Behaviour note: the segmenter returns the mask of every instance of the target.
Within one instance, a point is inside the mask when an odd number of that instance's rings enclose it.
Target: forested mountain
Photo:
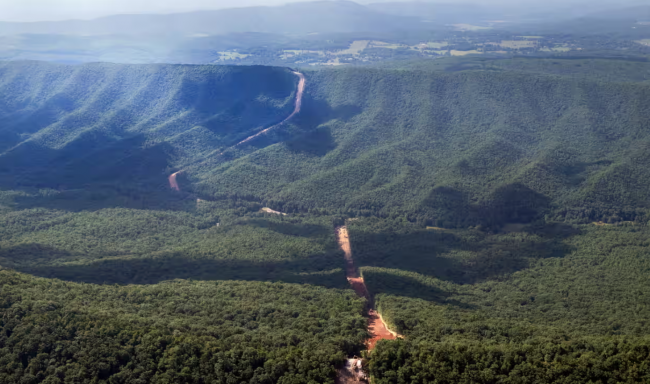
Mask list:
[[[92,64],[76,67],[33,62],[7,62],[0,65],[0,183],[57,188],[73,188],[106,180],[127,179],[133,183],[144,183],[149,180],[164,181],[172,168],[226,148],[257,132],[282,120],[292,111],[298,78],[287,69],[264,67],[177,66],[171,65],[132,66],[112,64]]]
[[[504,16],[504,10],[497,6],[483,6],[479,4],[465,3],[458,4],[448,3],[406,2],[388,2],[372,3],[368,5],[369,8],[379,12],[396,15],[410,17],[416,17],[431,23],[449,24],[456,23],[461,23],[484,22],[491,19],[498,20]]]
[[[197,191],[208,196],[232,194],[263,199],[276,208],[288,212],[315,209],[355,215],[407,215],[412,219],[442,226],[499,225],[509,221],[526,222],[548,214],[557,218],[584,222],[598,220],[643,220],[649,196],[647,185],[647,151],[650,104],[650,85],[643,83],[623,83],[511,72],[466,71],[447,73],[419,70],[340,69],[307,72],[309,86],[305,97],[303,110],[294,123],[296,127],[310,132],[228,163],[218,159],[195,174],[198,182]]]
[[[572,58],[417,62],[382,68],[297,69],[307,81],[299,112],[281,124],[295,109],[299,77],[286,67],[92,64],[73,66],[28,62],[0,63],[0,382],[95,383],[333,383],[346,358],[362,355],[374,383],[549,383],[646,382],[650,380],[648,225],[650,96],[647,62]],[[354,294],[346,281],[344,253],[338,245],[333,226],[347,225],[354,261],[370,292],[369,301]],[[373,305],[402,339],[379,341],[372,352],[366,352],[368,306]],[[169,187],[168,176],[177,171],[178,192]],[[269,127],[268,133],[243,141]]]
[[[36,278],[0,270],[2,314],[0,341],[0,381],[4,383],[30,382],[167,383],[183,382],[190,383],[281,383],[334,382],[335,367],[344,361],[347,353],[354,353],[354,343],[360,344],[366,334],[361,302],[353,293],[316,287],[277,283],[223,281],[219,282],[172,281],[146,286],[121,286],[81,284]]]
[[[372,218],[351,222],[349,226],[352,245],[369,290],[374,293],[377,307],[395,330],[405,336],[405,341],[381,342],[371,357],[370,372],[380,383],[426,383],[436,380],[443,383],[533,382],[544,383],[647,382],[650,378],[650,341],[646,320],[650,315],[648,274],[649,268],[647,226],[643,224],[607,225],[573,225],[555,222],[539,222],[529,225],[510,225],[503,232],[490,234],[480,230],[448,230],[440,228],[422,228],[395,220],[380,220]]]

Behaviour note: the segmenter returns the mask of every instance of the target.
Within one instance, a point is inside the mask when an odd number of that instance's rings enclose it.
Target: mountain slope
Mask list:
[[[294,121],[295,129],[310,130],[308,134],[264,149],[233,162],[197,170],[198,191],[208,196],[228,194],[255,196],[283,211],[317,209],[358,214],[408,214],[430,222],[440,221],[446,225],[466,225],[500,223],[510,220],[530,220],[550,210],[563,217],[588,220],[617,216],[631,221],[648,207],[647,171],[649,134],[650,88],[647,84],[610,83],[531,74],[479,72],[440,73],[425,71],[343,69],[309,72],[303,111]]]
[[[522,65],[509,63],[522,72],[487,65],[483,71],[438,72],[427,70],[348,68],[305,72],[307,85],[300,113],[252,140],[233,145],[292,114],[298,78],[286,68],[94,64],[75,67],[35,63],[3,63],[0,67],[0,345],[0,382],[250,382],[333,383],[346,358],[360,354],[368,337],[364,305],[347,286],[344,258],[332,226],[347,225],[354,260],[383,319],[407,340],[381,340],[367,359],[373,382],[393,383],[596,382],[647,382],[649,341],[648,216],[650,87],[647,83],[597,80],[637,78],[619,75],[644,67],[613,61],[622,71],[586,70],[589,76],[545,74],[548,62]],[[166,177],[179,170],[180,193],[169,188]],[[577,224],[602,219],[610,223]]]
[[[588,36],[602,36],[615,37],[632,40],[647,38],[650,28],[644,21],[650,20],[650,7],[646,5],[633,6],[622,7],[587,11],[583,11],[576,17],[566,17],[572,14],[564,11],[564,15],[552,14],[538,17],[542,20],[535,19],[532,24],[515,26],[513,30],[526,31],[537,31],[534,33],[567,33]]]
[[[382,2],[367,4],[370,9],[380,12],[399,16],[414,17],[430,22],[442,24],[485,22],[491,20],[498,20],[504,17],[504,11],[494,6],[487,7],[476,4],[441,4],[421,2]]]
[[[85,65],[77,67],[33,63],[4,63],[0,68],[0,88],[4,97],[0,106],[0,180],[6,186],[24,185],[64,189],[104,183],[159,188],[173,170],[187,170],[181,187],[210,199],[239,196],[265,203],[283,212],[315,210],[358,215],[407,215],[413,220],[449,226],[498,225],[510,221],[529,221],[546,214],[573,220],[631,220],[642,219],[650,198],[645,181],[648,175],[650,87],[644,83],[624,83],[514,72],[467,71],[448,73],[423,70],[346,69],[309,71],[302,111],[285,124],[238,147],[233,145],[291,115],[298,78],[287,69],[259,67]]]
[[[212,282],[172,281],[158,284],[120,286],[71,283],[58,280],[36,278],[0,269],[0,282],[2,286],[0,353],[5,364],[0,367],[0,381],[6,383],[30,380],[37,382],[137,382],[158,383],[181,382],[192,383],[215,382],[301,382],[334,383],[335,367],[343,362],[347,352],[341,350],[342,340],[353,340],[360,344],[364,337],[364,320],[359,313],[363,304],[351,291],[331,290],[306,285],[233,281]]]
[[[0,64],[0,180],[10,183],[55,187],[63,185],[70,187],[101,180],[166,178],[169,168],[210,155],[286,118],[292,112],[298,79],[290,70],[281,68],[160,65],[135,66],[108,64],[92,64],[80,66],[66,66],[32,62],[12,62]]]

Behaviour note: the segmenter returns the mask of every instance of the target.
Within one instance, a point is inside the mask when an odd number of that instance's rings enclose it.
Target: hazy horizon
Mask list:
[[[282,0],[223,0],[219,1],[203,0],[187,0],[181,3],[174,0],[66,0],[0,0],[0,22],[35,22],[42,21],[89,20],[106,16],[121,14],[163,14],[256,6],[276,6],[299,2],[320,1],[318,0],[290,1]],[[573,5],[589,4],[590,8],[596,6],[595,2],[587,2],[583,0],[572,0],[568,1],[554,0],[546,1],[528,0],[435,0],[433,1],[422,1],[428,3],[453,4],[471,4],[525,7],[533,9],[560,7],[569,7]],[[605,0],[599,2],[598,6],[622,7],[628,5],[638,5],[643,3],[637,0],[617,1]],[[378,2],[396,2],[401,0],[364,0],[355,2],[362,4],[366,4]]]

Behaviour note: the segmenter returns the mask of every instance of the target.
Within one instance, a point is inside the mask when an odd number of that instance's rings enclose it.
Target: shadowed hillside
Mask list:
[[[650,142],[650,86],[624,62],[591,63],[599,71],[577,78],[571,65],[513,59],[509,62],[450,66],[440,60],[419,69],[346,68],[307,71],[301,109],[297,97],[298,77],[288,68],[207,66],[95,64],[72,66],[28,62],[0,63],[0,382],[195,383],[332,383],[348,357],[362,355],[374,383],[567,383],[646,382],[650,379],[648,221]],[[362,352],[369,335],[365,300],[371,300],[387,325],[406,339],[379,340],[371,353]],[[348,252],[367,286],[368,297],[358,298],[346,282],[344,251],[337,244],[334,228],[343,225],[349,229]]]
[[[308,84],[302,113],[293,121],[294,129],[310,131],[215,169],[202,169],[197,174],[209,172],[213,175],[200,177],[198,191],[206,195],[234,194],[252,196],[287,212],[315,209],[359,215],[387,215],[398,214],[439,226],[498,225],[507,221],[528,222],[549,213],[557,217],[575,220],[633,220],[645,211],[648,199],[647,171],[650,115],[650,86],[639,83],[614,83],[511,72],[466,71],[455,73],[421,71],[358,69],[339,69],[307,72]]]
[[[69,66],[30,62],[0,63],[0,179],[2,183],[55,188],[70,188],[103,181],[141,182],[146,179],[165,180],[169,170],[210,155],[284,119],[291,113],[298,79],[287,69],[264,67],[230,67],[208,66],[91,64],[79,66]]]

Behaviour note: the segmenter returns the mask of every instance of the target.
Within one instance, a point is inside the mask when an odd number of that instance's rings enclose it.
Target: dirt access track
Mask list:
[[[299,77],[299,83],[297,89],[294,109],[292,113],[286,118],[279,123],[265,129],[261,131],[254,135],[250,136],[227,149],[234,148],[251,140],[281,125],[292,118],[300,112],[302,104],[302,100],[306,84],[306,79],[304,75],[296,71],[291,72]],[[177,175],[183,172],[182,170],[171,174],[168,179],[170,188],[180,192],[180,188],[178,184],[176,179]],[[220,156],[223,152],[219,154]]]
[[[354,264],[348,230],[346,226],[336,228],[337,239],[339,244],[345,255],[346,267],[346,276],[351,286],[358,295],[367,299],[368,303],[373,303],[362,276],[360,277]],[[366,343],[368,350],[372,351],[379,340],[384,339],[393,340],[397,338],[397,334],[389,330],[382,318],[371,305],[371,307],[368,312],[368,329],[371,336]]]
[[[272,126],[263,130],[256,134],[246,138],[233,146],[236,147],[253,139],[259,136],[284,123],[292,118],[300,112],[301,108],[303,95],[306,83],[305,76],[301,73],[294,71],[293,73],[299,77],[299,82],[296,97],[294,110],[289,116],[279,123]]]
[[[180,188],[177,181],[177,175],[183,172],[184,171],[179,171],[170,175],[168,179],[169,184],[171,189],[175,190],[180,192]]]

